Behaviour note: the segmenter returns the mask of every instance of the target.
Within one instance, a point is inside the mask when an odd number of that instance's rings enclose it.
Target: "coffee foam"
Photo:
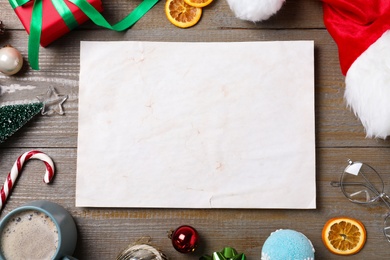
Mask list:
[[[41,212],[33,210],[27,210],[16,214],[6,223],[1,234],[1,251],[5,258],[6,259],[28,259],[35,260],[42,259],[51,259],[56,253],[58,245],[58,231],[56,225],[49,216]]]

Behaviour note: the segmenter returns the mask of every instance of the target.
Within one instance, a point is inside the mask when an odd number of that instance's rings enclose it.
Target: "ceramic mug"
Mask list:
[[[12,211],[3,218],[0,223],[0,259],[8,260],[9,259],[51,259],[55,260],[64,259],[75,259],[71,257],[76,247],[77,239],[77,229],[74,221],[71,215],[62,207],[55,203],[47,201],[34,201],[23,206],[17,208]]]

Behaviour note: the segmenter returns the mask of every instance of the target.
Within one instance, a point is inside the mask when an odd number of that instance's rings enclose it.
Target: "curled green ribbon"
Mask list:
[[[237,252],[234,248],[230,247],[226,247],[220,252],[215,252],[211,255],[213,256],[206,255],[199,258],[201,259],[198,260],[246,260],[246,257],[244,253],[238,254]]]
[[[109,29],[117,31],[122,31],[131,27],[151,9],[159,0],[145,0],[140,4],[126,17],[121,21],[114,25],[109,24],[105,18],[91,4],[85,0],[67,0],[76,5],[79,9],[83,11],[85,15],[97,25]],[[24,5],[29,2],[34,1],[30,26],[30,33],[28,45],[28,57],[31,67],[36,70],[39,70],[39,47],[41,36],[43,15],[42,0],[9,0],[10,3],[13,9]],[[55,8],[69,29],[70,30],[74,29],[78,24],[72,13],[63,0],[51,0]]]

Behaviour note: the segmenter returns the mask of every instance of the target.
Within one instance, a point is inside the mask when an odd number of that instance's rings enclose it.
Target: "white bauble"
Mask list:
[[[23,58],[20,52],[16,49],[12,47],[8,46],[0,49],[0,72],[1,72],[7,75],[12,75],[18,72],[22,68],[23,62]]]

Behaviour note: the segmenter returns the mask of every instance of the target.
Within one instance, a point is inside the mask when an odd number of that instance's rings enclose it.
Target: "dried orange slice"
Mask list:
[[[167,0],[165,6],[165,13],[169,21],[173,24],[181,28],[186,28],[190,27],[194,25],[200,20],[202,13],[202,9],[198,7],[191,6],[184,2],[184,0]]]
[[[332,253],[340,255],[349,255],[354,254],[360,251],[363,247],[366,241],[366,231],[364,225],[358,220],[352,218],[346,217],[336,217],[338,218],[333,218],[327,221],[322,231],[322,240],[325,245]]]
[[[187,4],[192,6],[201,8],[206,6],[210,4],[213,0],[184,0]]]

